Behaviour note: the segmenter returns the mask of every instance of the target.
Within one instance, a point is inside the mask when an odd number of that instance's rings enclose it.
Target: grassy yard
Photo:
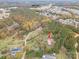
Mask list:
[[[68,59],[67,55],[61,51],[60,50],[59,54],[56,55],[57,59]]]
[[[10,38],[3,39],[5,40],[0,40],[0,51],[4,49],[5,49],[9,48],[13,46],[17,46],[21,44],[23,41],[21,40],[16,40],[9,37]]]

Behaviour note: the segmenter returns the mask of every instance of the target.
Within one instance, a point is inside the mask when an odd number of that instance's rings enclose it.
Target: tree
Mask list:
[[[78,46],[77,47],[77,52],[79,52],[79,37],[75,38],[77,39]]]
[[[68,52],[69,50],[69,52],[74,50],[76,41],[73,34],[71,33],[69,33],[66,38],[64,42],[64,45],[67,50]]]

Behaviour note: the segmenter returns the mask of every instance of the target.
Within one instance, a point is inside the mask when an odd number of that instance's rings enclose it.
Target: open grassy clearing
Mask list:
[[[68,59],[67,55],[61,51],[56,55],[57,59]]]
[[[4,39],[6,40],[0,40],[0,51],[4,49],[6,49],[14,46],[15,47],[21,45],[23,42],[23,40],[16,40],[9,37],[9,38]]]

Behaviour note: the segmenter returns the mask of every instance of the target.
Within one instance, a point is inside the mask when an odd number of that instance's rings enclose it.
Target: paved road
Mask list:
[[[76,50],[76,59],[79,59],[79,55],[78,57],[79,54]],[[79,37],[79,34],[76,33],[74,37],[76,38]],[[78,43],[76,41],[75,48],[77,48]]]
[[[26,42],[31,36],[32,34],[33,36],[34,31],[32,32],[28,33],[29,34],[25,37],[24,41],[26,47]],[[38,30],[39,33],[42,29],[42,27],[39,27],[39,28],[35,30],[36,33]],[[21,59],[24,59],[25,57],[26,52],[25,50]],[[37,35],[38,34],[36,34],[36,35]]]

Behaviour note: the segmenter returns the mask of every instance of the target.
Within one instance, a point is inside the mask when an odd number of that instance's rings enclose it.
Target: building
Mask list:
[[[54,52],[52,55],[44,55],[43,54],[42,59],[56,59],[56,56]]]
[[[18,47],[10,49],[10,54],[13,56],[15,56],[17,52],[21,52],[23,50],[20,48],[16,48]]]
[[[0,8],[0,19],[8,18],[10,14],[10,10],[4,9],[5,8]]]

